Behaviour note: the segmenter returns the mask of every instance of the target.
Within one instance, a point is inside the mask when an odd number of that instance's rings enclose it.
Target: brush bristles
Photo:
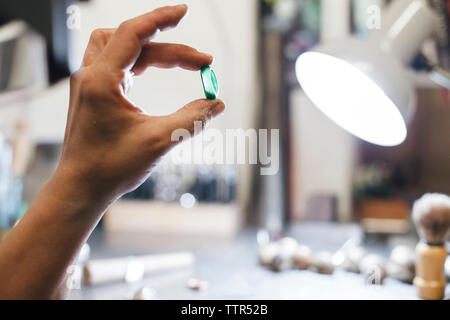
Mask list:
[[[446,196],[446,195],[434,193],[435,194],[426,194],[424,195],[414,203],[412,211],[412,217],[421,238],[431,245],[442,245],[445,241],[450,230],[450,197]]]

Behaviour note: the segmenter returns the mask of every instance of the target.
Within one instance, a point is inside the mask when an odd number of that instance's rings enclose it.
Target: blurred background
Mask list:
[[[210,125],[221,130],[259,128],[280,129],[280,171],[273,176],[260,176],[260,165],[175,165],[168,156],[142,186],[113,205],[102,220],[80,255],[79,267],[68,273],[75,278],[71,297],[76,299],[127,298],[338,298],[416,298],[409,277],[396,277],[393,271],[383,285],[372,290],[362,276],[342,271],[342,247],[356,255],[377,254],[387,267],[394,249],[400,247],[405,257],[419,240],[411,219],[411,204],[426,192],[450,193],[450,91],[430,77],[433,65],[450,71],[450,0],[431,0],[427,3],[435,11],[434,31],[423,43],[408,68],[408,77],[415,86],[415,113],[410,121],[407,140],[397,147],[379,147],[355,138],[327,118],[305,95],[296,78],[295,63],[299,55],[328,40],[351,36],[366,39],[373,30],[368,22],[373,8],[380,8],[380,26],[382,30],[385,9],[395,1],[406,5],[413,0],[185,0],[190,9],[189,15],[177,29],[158,34],[157,41],[184,43],[215,56],[214,67],[220,86],[220,98],[226,102],[227,110]],[[117,27],[120,22],[171,2],[158,0],[16,1],[0,0],[0,230],[3,235],[22,217],[40,187],[51,175],[58,161],[64,132],[69,95],[69,75],[78,69],[91,32],[97,28]],[[154,115],[171,113],[190,101],[204,96],[199,73],[179,70],[152,69],[137,79],[129,95],[133,101]],[[263,245],[281,239],[287,248],[292,240],[311,249],[315,264],[309,271],[295,272],[281,262],[264,269],[258,263],[267,252],[260,253]],[[158,267],[147,269],[147,262],[132,258],[147,255],[174,254],[172,258],[163,255]],[[321,274],[320,263],[333,268],[333,276]],[[116,266],[119,270],[104,281],[101,275],[112,270]],[[84,269],[84,283],[77,287],[77,280],[83,273]],[[280,274],[267,269],[288,270]]]

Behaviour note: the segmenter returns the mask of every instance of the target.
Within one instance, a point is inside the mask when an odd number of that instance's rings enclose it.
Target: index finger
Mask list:
[[[159,8],[138,17],[123,22],[116,31],[102,53],[103,57],[109,65],[122,70],[133,66],[140,54],[142,49],[142,45],[148,41],[154,35],[161,30],[165,30],[177,26],[178,24],[186,14],[188,10],[187,5],[178,5],[176,6],[168,6]]]
[[[180,67],[184,69],[193,71],[200,70],[202,66],[210,65],[213,61],[213,56],[200,52],[193,48],[185,45],[179,44],[165,43],[149,42],[144,44],[140,55],[132,69],[135,75],[139,75],[145,71],[147,67],[152,66],[163,68],[169,68]]]

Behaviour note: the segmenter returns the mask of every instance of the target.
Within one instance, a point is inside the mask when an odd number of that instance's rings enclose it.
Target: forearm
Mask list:
[[[46,299],[56,297],[60,286],[65,277],[66,270],[97,223],[108,204],[104,200],[93,204],[75,195],[79,193],[75,185],[64,185],[70,183],[63,178],[59,178],[55,175],[40,190],[28,212],[0,245],[0,298],[23,299]]]

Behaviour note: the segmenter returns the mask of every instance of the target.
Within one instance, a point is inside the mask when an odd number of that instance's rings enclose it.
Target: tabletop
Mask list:
[[[417,299],[415,287],[391,278],[386,278],[382,285],[369,285],[360,274],[351,273],[338,269],[331,275],[324,275],[309,271],[292,270],[281,272],[273,272],[259,265],[257,257],[256,229],[246,229],[232,239],[206,239],[201,237],[189,238],[172,236],[108,234],[96,230],[89,240],[92,258],[99,258],[125,256],[154,253],[164,253],[188,250],[194,253],[196,260],[194,265],[188,268],[148,275],[141,282],[129,284],[122,282],[86,287],[71,292],[69,299],[131,299],[136,291],[143,286],[150,288],[154,294],[154,299],[281,299]],[[326,250],[334,253],[351,235],[359,232],[359,227],[355,225],[321,224],[303,224],[290,229],[289,233],[300,242],[309,246],[314,250]],[[365,246],[369,251],[387,257],[389,253],[389,243],[370,243]],[[207,290],[192,290],[186,285],[189,278],[195,278],[208,282]],[[447,286],[447,297],[450,292],[450,286]]]

